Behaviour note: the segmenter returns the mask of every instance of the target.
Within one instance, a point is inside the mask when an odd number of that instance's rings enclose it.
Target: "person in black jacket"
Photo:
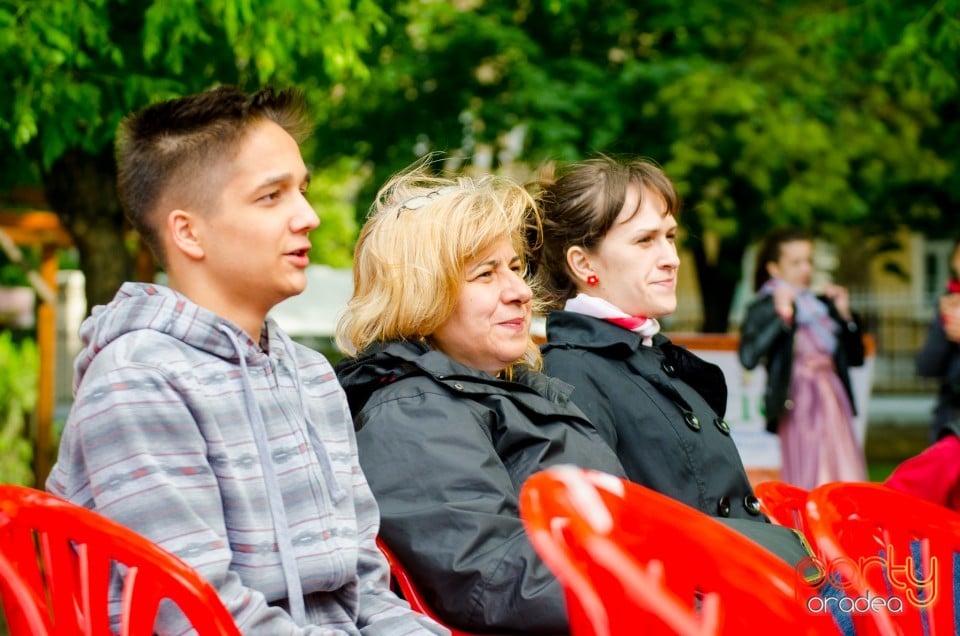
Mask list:
[[[676,243],[679,200],[672,183],[658,167],[646,161],[600,157],[567,166],[559,175],[545,174],[539,182],[543,235],[532,241],[535,278],[549,308],[543,352],[545,372],[575,386],[571,399],[585,412],[624,465],[628,478],[728,523],[793,563],[807,555],[790,531],[771,524],[762,516],[725,416],[727,393],[723,371],[673,343],[659,331],[658,319],[675,311],[679,260]]]
[[[757,296],[747,309],[741,328],[739,356],[744,368],[751,369],[763,361],[767,374],[764,402],[767,430],[779,434],[782,460],[781,480],[809,490],[830,481],[863,481],[867,480],[864,454],[855,437],[852,420],[856,410],[848,368],[864,364],[864,347],[858,321],[851,311],[847,289],[833,284],[826,285],[818,296],[810,288],[813,265],[813,240],[805,231],[791,228],[772,230],[758,250],[755,284]]]
[[[568,623],[562,588],[530,544],[519,515],[518,498],[522,483],[535,472],[555,464],[572,464],[623,476],[622,466],[586,417],[569,399],[570,386],[539,373],[540,354],[530,335],[533,294],[524,278],[523,243],[525,222],[536,217],[535,203],[523,187],[506,179],[435,178],[416,167],[393,178],[380,192],[357,243],[354,261],[355,292],[338,326],[338,344],[351,354],[336,367],[355,421],[361,466],[381,508],[381,536],[408,570],[433,609],[449,626],[474,632],[567,633]]]
[[[951,275],[944,294],[940,297],[936,312],[930,322],[924,344],[918,352],[916,360],[918,376],[939,378],[941,382],[931,424],[931,441],[935,442],[947,435],[960,435],[960,237],[954,243],[951,259]]]
[[[941,382],[931,424],[931,446],[915,456],[909,458],[897,466],[885,482],[887,486],[960,511],[960,421],[960,237],[954,241],[950,260],[951,274],[928,328],[927,336],[915,359],[919,376],[939,378]]]

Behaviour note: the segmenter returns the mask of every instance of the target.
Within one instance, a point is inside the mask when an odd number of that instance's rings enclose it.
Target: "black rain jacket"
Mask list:
[[[926,338],[923,345],[917,354],[916,361],[918,376],[939,378],[941,382],[931,424],[931,441],[936,441],[945,435],[950,433],[960,436],[960,345],[947,339],[938,310],[929,324]]]
[[[621,464],[584,415],[568,398],[570,386],[533,371],[518,370],[510,382],[465,366],[419,342],[396,342],[375,347],[356,359],[344,359],[337,367],[338,378],[346,391],[357,429],[360,463],[381,510],[381,536],[395,552],[438,615],[454,627],[475,632],[566,633],[568,628],[563,592],[557,580],[539,558],[526,535],[518,511],[518,495],[523,482],[535,472],[555,464],[572,464],[623,476]]]

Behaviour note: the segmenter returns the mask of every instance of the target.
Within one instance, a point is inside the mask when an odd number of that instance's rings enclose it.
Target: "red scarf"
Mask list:
[[[649,319],[643,317],[628,316],[630,317],[607,317],[603,319],[607,321],[632,331],[634,331],[646,324]]]
[[[642,344],[646,346],[652,346],[652,337],[659,332],[660,328],[659,322],[655,319],[641,316],[633,316],[624,312],[614,305],[603,299],[586,294],[580,293],[574,297],[567,300],[564,309],[573,312],[598,318],[617,325],[640,335]]]

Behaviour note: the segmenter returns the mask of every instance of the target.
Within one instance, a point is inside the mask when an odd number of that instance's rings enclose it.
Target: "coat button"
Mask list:
[[[700,431],[701,427],[700,421],[697,417],[693,412],[686,411],[683,416],[686,424],[691,430],[696,431]]]
[[[752,494],[749,494],[744,497],[744,505],[748,513],[755,516],[761,514],[760,503],[757,497]]]
[[[675,367],[671,363],[664,361],[661,365],[662,370],[670,377],[675,377],[676,373]]]
[[[714,423],[719,430],[725,435],[730,435],[730,427],[728,423],[722,418],[717,417],[719,418],[715,418]]]
[[[457,382],[459,383],[454,383],[454,388],[458,390],[463,390],[464,388],[464,387],[461,383]]]
[[[718,502],[718,512],[719,516],[724,517],[729,517],[731,510],[730,498],[727,496],[722,496]]]
[[[784,402],[784,408],[787,410],[792,410],[794,407],[794,402],[790,399],[786,399]]]

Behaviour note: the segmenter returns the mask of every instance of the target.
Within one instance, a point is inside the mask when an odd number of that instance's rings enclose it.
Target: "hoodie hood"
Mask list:
[[[73,388],[75,392],[90,365],[99,352],[112,342],[125,334],[140,330],[150,330],[166,334],[195,348],[228,361],[237,362],[241,353],[248,365],[254,365],[263,352],[244,330],[231,321],[198,306],[181,294],[165,286],[137,283],[124,283],[110,304],[96,306],[81,326],[80,336],[83,347],[75,362]],[[266,319],[263,339],[269,351],[275,340],[277,346],[284,347],[279,330],[271,318]],[[233,334],[240,345],[239,350],[227,333]]]
[[[358,385],[381,384],[411,375],[429,374],[442,376],[465,372],[469,374],[472,370],[455,362],[444,354],[429,347],[426,343],[414,341],[398,341],[387,343],[378,343],[370,346],[360,355],[354,358],[344,358],[337,366],[337,373],[342,382],[346,382],[354,386]]]
[[[337,378],[346,392],[352,413],[357,414],[376,390],[410,375],[438,375],[443,379],[444,373],[429,373],[428,368],[446,367],[448,376],[452,371],[451,360],[443,354],[436,352],[424,343],[411,341],[389,343],[380,343],[372,345],[356,358],[343,358],[336,367]]]

